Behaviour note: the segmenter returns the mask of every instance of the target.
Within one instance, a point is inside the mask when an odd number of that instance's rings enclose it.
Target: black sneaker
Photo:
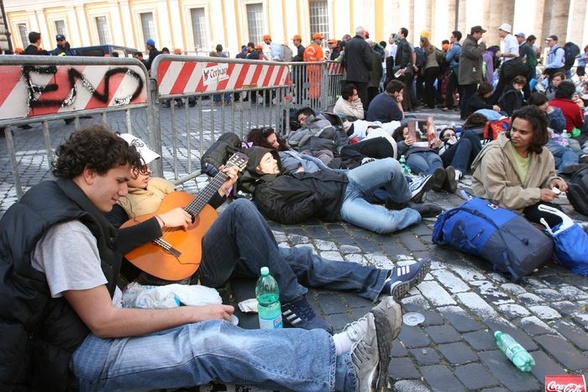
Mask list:
[[[426,192],[432,188],[433,182],[433,175],[428,175],[426,176],[420,177],[414,180],[409,186],[411,193],[411,201],[417,203],[421,203]]]
[[[303,296],[293,301],[283,304],[282,305],[282,313],[283,317],[292,327],[301,328],[309,330],[314,329],[323,329],[332,334],[333,330],[332,326],[328,324],[325,319],[315,313],[311,306]]]
[[[442,191],[441,190],[446,180],[446,172],[444,168],[436,168],[432,174],[433,180],[432,190],[436,192]]]
[[[408,265],[404,265],[395,267],[386,281],[382,291],[383,294],[392,296],[396,301],[406,295],[411,288],[419,284],[427,274],[430,268],[430,260],[422,259],[415,263]]]
[[[428,218],[435,217],[442,212],[442,208],[436,204],[432,203],[418,203],[410,202],[406,203],[406,207],[416,210],[420,214],[422,218]]]

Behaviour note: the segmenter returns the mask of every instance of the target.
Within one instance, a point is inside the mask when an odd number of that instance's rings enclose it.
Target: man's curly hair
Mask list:
[[[93,125],[81,130],[73,132],[66,141],[57,148],[56,152],[57,158],[52,164],[52,174],[57,178],[73,179],[79,175],[87,168],[94,170],[98,175],[103,175],[113,168],[129,164],[135,170],[139,170],[143,165],[140,154],[135,147],[130,145],[104,125]]]

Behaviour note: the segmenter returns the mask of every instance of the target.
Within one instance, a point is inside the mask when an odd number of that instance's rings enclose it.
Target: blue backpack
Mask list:
[[[494,270],[505,274],[513,281],[517,281],[551,260],[554,246],[552,239],[519,214],[511,210],[499,207],[485,199],[473,198],[461,205],[443,213],[438,217],[434,226],[432,239],[435,244],[445,245],[482,258],[491,264]]]

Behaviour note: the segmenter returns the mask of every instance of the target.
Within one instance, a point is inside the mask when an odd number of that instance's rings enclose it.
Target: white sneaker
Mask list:
[[[458,183],[463,177],[463,174],[460,170],[454,169],[455,173],[455,179]]]

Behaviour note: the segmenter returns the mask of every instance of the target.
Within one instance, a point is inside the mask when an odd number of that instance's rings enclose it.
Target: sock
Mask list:
[[[336,350],[336,355],[339,356],[350,351],[353,343],[349,337],[345,332],[341,332],[334,335],[333,334],[333,338]]]

